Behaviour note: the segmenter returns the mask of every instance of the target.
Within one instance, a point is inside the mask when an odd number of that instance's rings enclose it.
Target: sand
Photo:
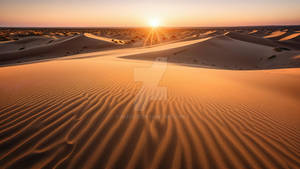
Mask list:
[[[281,39],[279,40],[281,41],[285,41],[293,39],[300,36],[300,33],[294,33]]]
[[[275,31],[270,34],[266,36],[263,37],[265,38],[275,38],[279,36],[281,36],[287,33],[286,31]]]
[[[246,42],[231,38],[227,34],[203,39],[183,41],[150,47],[118,49],[74,55],[42,62],[0,67],[0,168],[128,168],[145,168],[149,169],[184,168],[240,169],[245,168],[299,168],[300,164],[300,118],[299,114],[300,110],[300,69],[293,64],[299,63],[299,51],[291,51],[277,52],[284,56],[284,60],[272,65],[272,69],[264,64],[254,70],[234,70],[234,64],[243,69],[248,69],[256,65],[259,57],[266,53],[266,57],[274,53],[273,47]],[[210,63],[215,63],[215,66],[200,63],[206,59]],[[199,58],[199,63],[189,63],[195,57]],[[294,59],[281,65],[286,57]],[[153,61],[159,57],[161,61]],[[222,66],[228,64],[227,69]],[[287,67],[280,69],[282,65]]]
[[[0,61],[4,64],[12,64],[16,62],[25,62],[52,58],[56,57],[67,56],[82,53],[86,53],[100,50],[116,48],[117,44],[107,40],[100,39],[95,38],[96,36],[92,37],[91,35],[88,34],[84,35],[76,35],[68,37],[61,38],[56,40],[52,39],[36,38],[28,38],[12,42],[8,44],[0,44]]]
[[[294,57],[300,54],[299,51],[281,51],[279,47],[277,52],[276,50],[277,48],[266,46],[254,43],[251,43],[230,38],[232,34],[227,34],[225,35],[221,35],[207,39],[194,44],[188,45],[181,47],[174,48],[156,52],[149,52],[142,55],[140,54],[125,56],[125,58],[135,59],[152,60],[152,61],[160,57],[166,57],[170,63],[171,62],[183,65],[190,65],[195,66],[228,69],[267,69],[276,68],[299,67],[300,63],[298,59],[294,59]]]
[[[6,44],[0,44],[0,53],[4,53],[16,51],[22,49],[20,48],[27,49],[25,48],[30,48],[41,45],[46,44],[54,40],[51,38],[40,37],[42,36],[39,37],[27,37],[20,40],[16,41],[7,42]]]
[[[254,34],[258,32],[258,30],[252,30],[252,31],[247,34]]]

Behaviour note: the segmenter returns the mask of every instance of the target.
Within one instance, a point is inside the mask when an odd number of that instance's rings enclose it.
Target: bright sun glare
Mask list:
[[[160,22],[157,18],[153,18],[149,20],[149,25],[154,28],[159,27],[160,26]]]

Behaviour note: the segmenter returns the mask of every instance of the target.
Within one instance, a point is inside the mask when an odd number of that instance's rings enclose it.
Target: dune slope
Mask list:
[[[135,59],[150,60],[154,60],[160,57],[167,57],[168,61],[180,64],[191,64],[197,66],[205,66],[217,68],[228,69],[264,69],[286,67],[300,67],[299,59],[294,59],[294,57],[300,54],[300,51],[288,51],[276,52],[273,47],[264,46],[259,44],[250,43],[230,38],[231,35],[227,36],[221,35],[203,42],[198,43],[186,46],[163,51],[149,53],[126,56],[125,58]]]
[[[71,37],[57,40],[53,41],[49,41],[49,43],[37,45],[30,48],[23,48],[5,52],[0,53],[0,64],[7,64],[16,62],[23,62],[37,60],[45,59],[49,58],[65,56],[86,52],[90,52],[99,50],[108,49],[116,46],[117,45],[110,42],[88,37],[84,35],[76,35]],[[2,47],[5,49],[7,45],[15,44],[19,44],[24,45],[28,43],[16,41],[9,44],[3,44]],[[1,49],[1,45],[0,48]]]
[[[41,37],[43,36],[39,36],[35,37],[30,37],[24,38],[20,40],[7,42],[7,43],[0,44],[0,53],[14,52],[14,51],[26,49],[38,46],[44,44],[46,44],[52,41],[54,41],[55,40],[51,38]]]
[[[291,34],[280,39],[280,41],[285,41],[290,40],[296,38],[300,36],[300,33],[291,33]]]
[[[264,38],[268,38],[267,39],[280,37],[286,34],[288,32],[286,31],[275,31],[270,34],[266,36],[264,36]]]

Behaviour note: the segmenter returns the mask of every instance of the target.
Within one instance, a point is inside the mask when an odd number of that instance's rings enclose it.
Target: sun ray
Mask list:
[[[156,18],[153,18],[149,20],[149,24],[152,28],[156,28],[160,26],[160,20]]]

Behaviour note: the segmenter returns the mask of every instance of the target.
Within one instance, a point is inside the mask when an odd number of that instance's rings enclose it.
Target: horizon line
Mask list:
[[[94,28],[92,29],[99,28],[152,28],[149,26],[0,26],[0,29],[7,28],[39,28],[41,29],[46,28],[44,29],[51,28],[90,28]],[[283,27],[287,26],[290,27],[294,26],[296,27],[300,26],[300,23],[299,25],[295,24],[273,24],[269,25],[249,25],[231,26],[161,26],[158,28],[227,28],[246,27]]]

